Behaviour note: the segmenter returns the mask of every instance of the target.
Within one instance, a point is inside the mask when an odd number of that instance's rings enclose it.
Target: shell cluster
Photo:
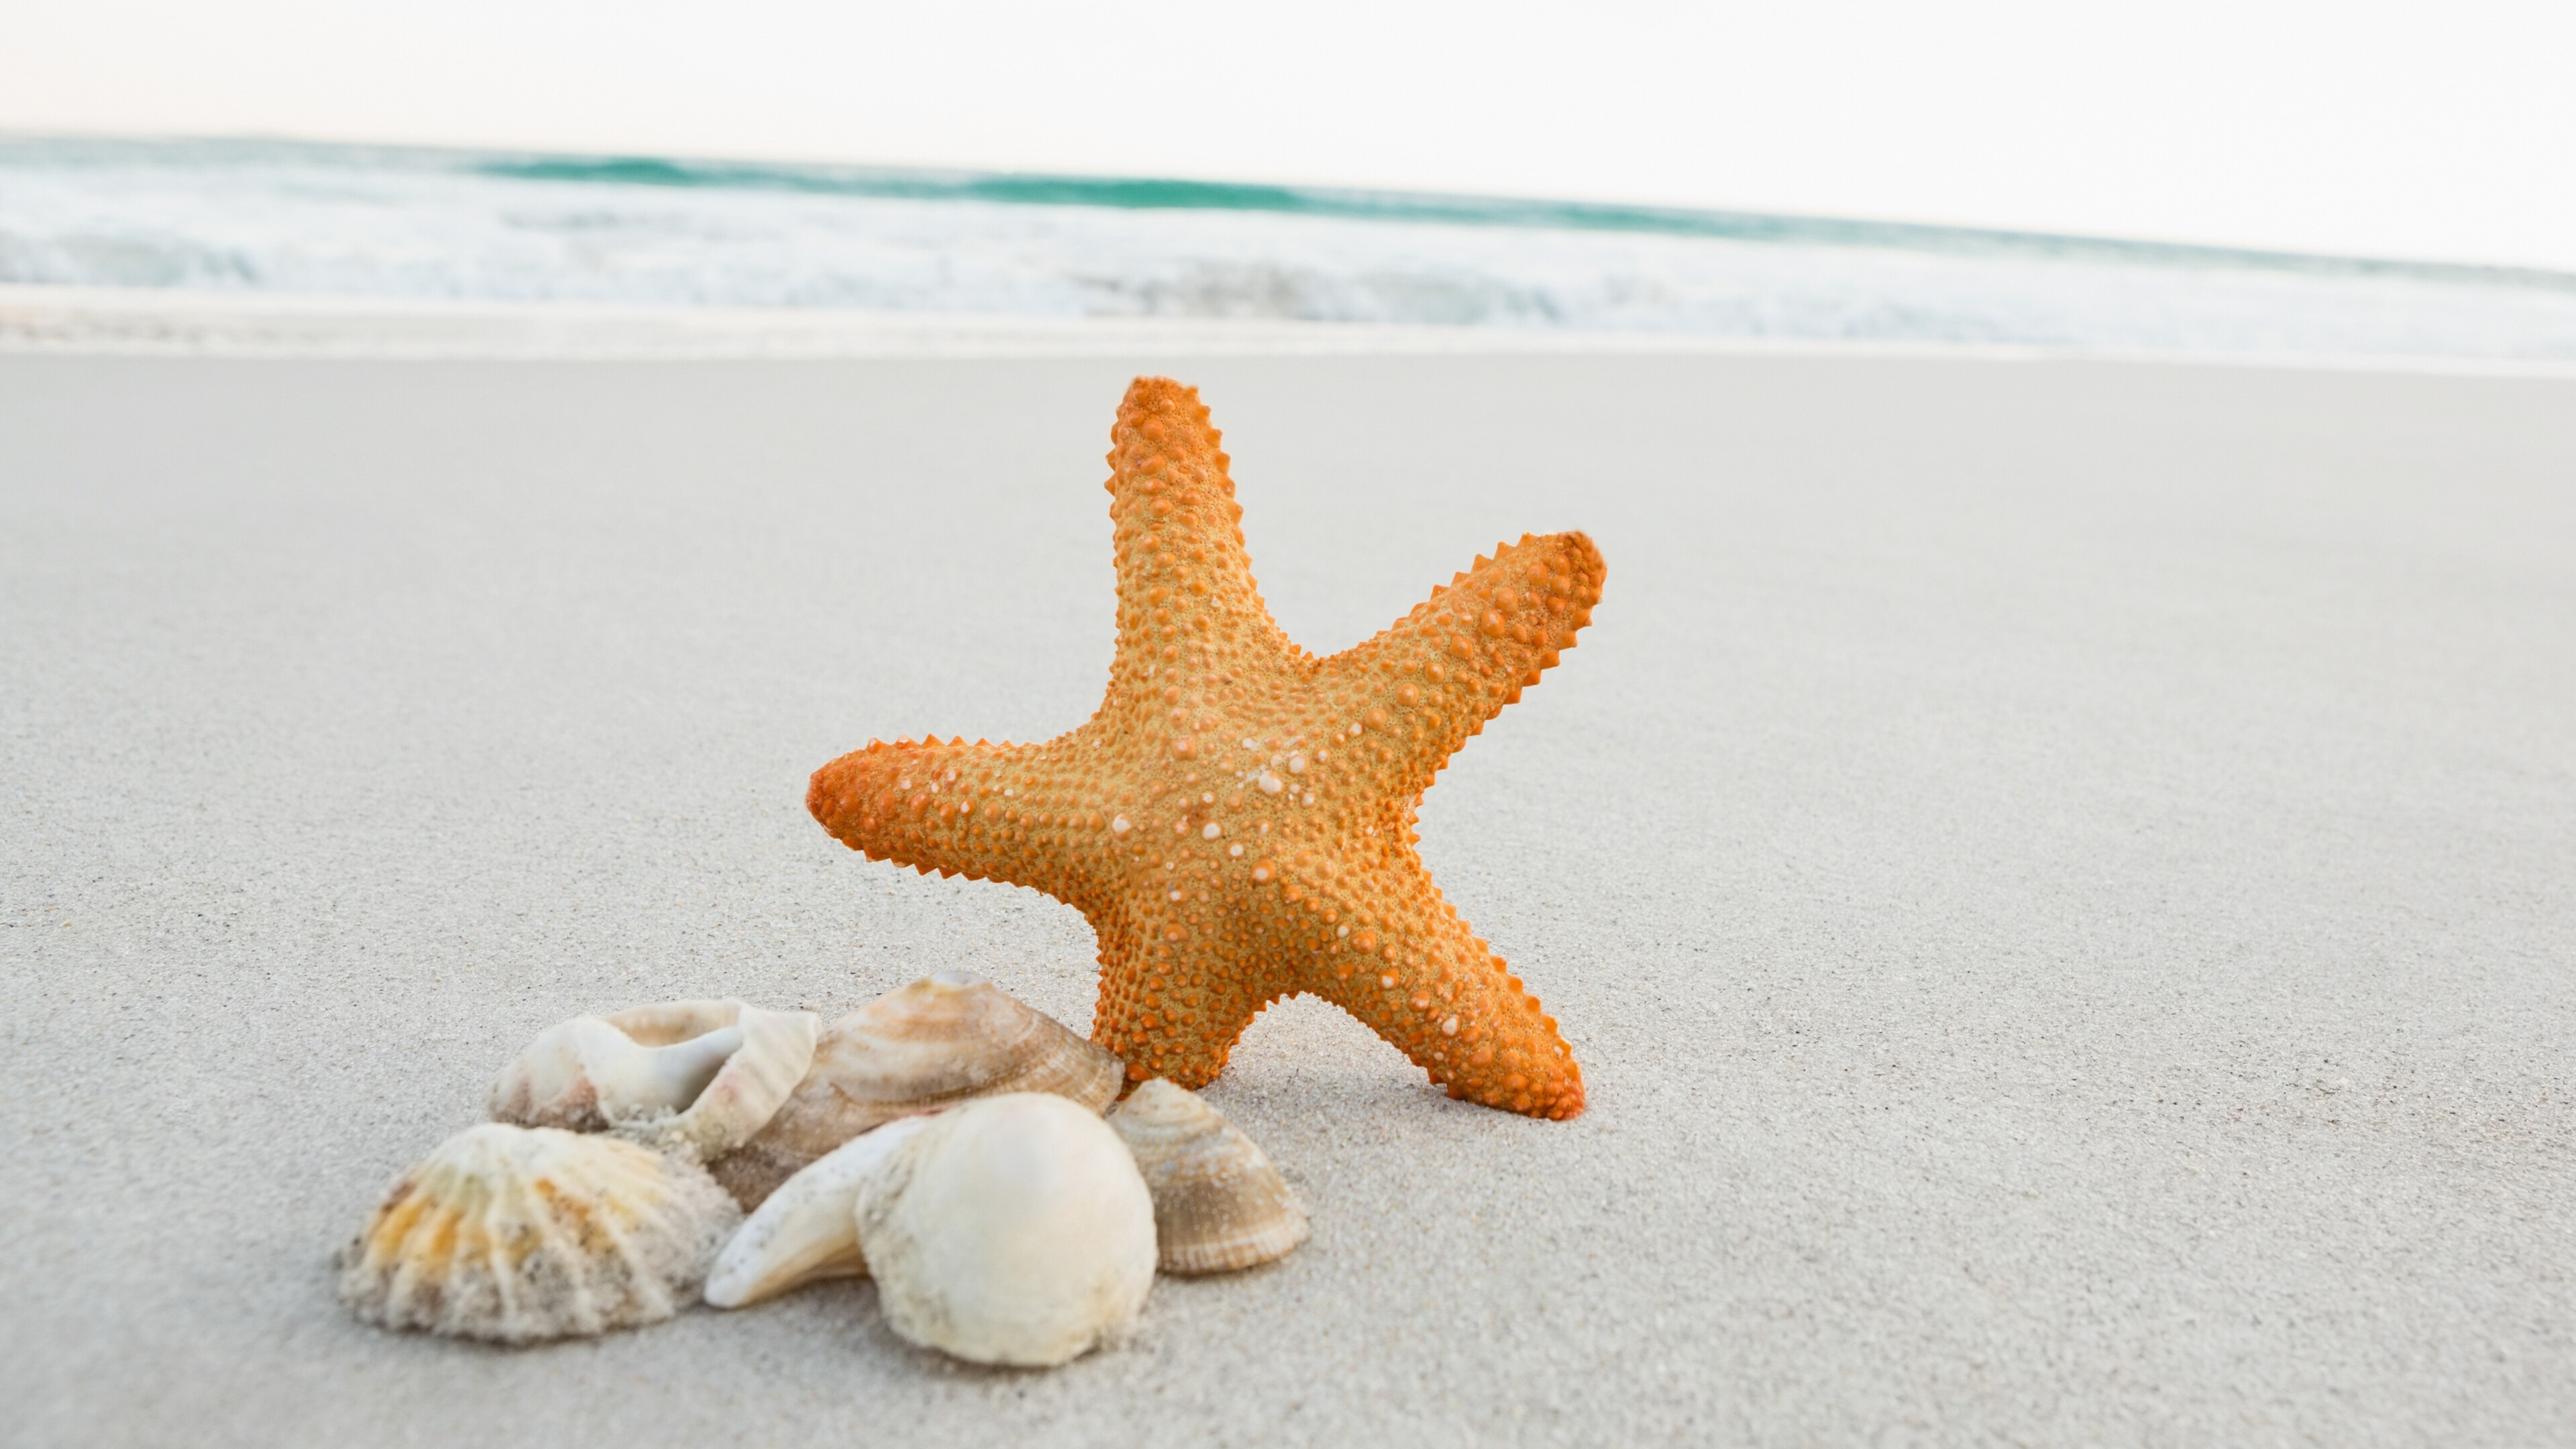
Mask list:
[[[913,982],[822,1028],[812,1013],[772,1011],[731,999],[672,1002],[568,1020],[542,1032],[493,1082],[487,1122],[456,1134],[398,1180],[338,1261],[340,1297],[361,1320],[385,1326],[516,1345],[658,1323],[697,1301],[737,1309],[827,1278],[873,1276],[887,1323],[904,1339],[975,1362],[1058,1365],[1125,1331],[1141,1311],[1156,1272],[1215,1273],[1272,1260],[1305,1240],[1306,1214],[1263,1152],[1197,1096],[1157,1078],[1113,1108],[1124,1063],[976,976],[954,972]]]
[[[759,1132],[714,1168],[745,1208],[755,1208],[784,1182],[831,1151],[882,1124],[980,1097],[1019,1092],[1051,1093],[1066,1097],[1097,1113],[1118,1093],[1123,1067],[1116,1057],[971,973],[941,973],[889,992],[833,1023],[814,1046],[812,1067]]]

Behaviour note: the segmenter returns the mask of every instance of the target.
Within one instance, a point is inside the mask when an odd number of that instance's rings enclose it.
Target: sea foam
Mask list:
[[[27,140],[0,142],[0,283],[342,297],[885,311],[1046,318],[1221,318],[1748,339],[2552,361],[2576,361],[2576,278],[2554,273],[2321,258],[2073,238],[1721,213],[1271,187],[506,155],[274,143]]]

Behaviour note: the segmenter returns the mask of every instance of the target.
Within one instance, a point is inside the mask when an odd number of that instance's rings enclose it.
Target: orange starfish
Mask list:
[[[1256,594],[1221,441],[1193,387],[1154,377],[1135,381],[1119,409],[1110,455],[1120,627],[1107,696],[1089,723],[1042,745],[875,742],[816,771],[807,805],[833,835],[873,859],[1033,887],[1077,907],[1096,928],[1102,974],[1093,1038],[1126,1060],[1131,1081],[1159,1075],[1188,1088],[1213,1080],[1256,1013],[1286,995],[1312,991],[1356,1015],[1457,1096],[1532,1115],[1568,1119],[1585,1105],[1579,1070],[1552,1019],[1441,897],[1413,848],[1418,800],[1447,759],[1571,647],[1598,599],[1606,568],[1589,538],[1575,531],[1503,546],[1372,640],[1320,661],[1292,644]]]

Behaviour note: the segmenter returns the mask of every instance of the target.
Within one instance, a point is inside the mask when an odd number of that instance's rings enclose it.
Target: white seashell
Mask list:
[[[756,1207],[785,1180],[841,1144],[896,1118],[933,1111],[970,1099],[1016,1092],[1052,1092],[1099,1112],[1114,1098],[1123,1076],[1119,1059],[970,972],[931,976],[885,994],[830,1025],[817,1042],[811,1069],[768,1123],[741,1150],[710,1164],[717,1177],[747,1209]]]
[[[705,1300],[717,1308],[741,1308],[825,1278],[864,1276],[868,1272],[856,1231],[855,1206],[862,1180],[887,1168],[899,1149],[936,1119],[931,1115],[895,1120],[855,1138],[792,1176],[747,1219],[719,1255],[706,1281]]]
[[[339,1256],[341,1298],[359,1318],[381,1326],[516,1344],[635,1326],[667,1319],[693,1299],[710,1261],[739,1220],[739,1210],[699,1166],[612,1138],[487,1122],[453,1136],[394,1184],[366,1226]]]
[[[578,1017],[546,1030],[501,1073],[490,1093],[490,1114],[499,1121],[580,1131],[613,1130],[663,1150],[684,1151],[704,1160],[734,1149],[757,1133],[787,1099],[812,1062],[820,1021],[814,1013],[770,1011],[730,1000],[684,1001],[635,1008],[602,1017]]]
[[[1109,1124],[1131,1150],[1153,1198],[1161,1270],[1185,1274],[1234,1271],[1281,1257],[1307,1239],[1309,1228],[1303,1206],[1261,1148],[1197,1095],[1159,1078],[1142,1083],[1109,1117]]]
[[[1014,1094],[972,1102],[937,1117],[897,1151],[886,1168],[861,1178],[856,1208],[858,1234],[890,1327],[907,1340],[976,1362],[1044,1366],[1068,1362],[1135,1318],[1151,1288],[1156,1257],[1152,1202],[1129,1152],[1097,1114],[1058,1095]]]
[[[741,1042],[741,1032],[731,1027],[661,1048],[645,1048],[601,1017],[585,1016],[562,1022],[544,1032],[505,1069],[492,1088],[490,1107],[494,1120],[580,1131],[605,1130],[611,1103],[622,1112],[676,1112],[693,1101]]]

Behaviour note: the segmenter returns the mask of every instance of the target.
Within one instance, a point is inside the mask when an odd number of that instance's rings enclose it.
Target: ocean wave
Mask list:
[[[457,153],[260,143],[0,142],[0,282],[381,297],[858,309],[1032,316],[1212,317],[1685,334],[1716,337],[2576,360],[2576,279],[2549,273],[2330,259],[1852,222],[1303,189]]]

